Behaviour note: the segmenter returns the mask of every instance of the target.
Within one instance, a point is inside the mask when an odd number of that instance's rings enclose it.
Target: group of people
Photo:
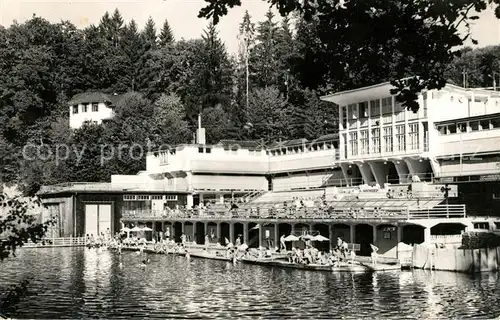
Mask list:
[[[92,234],[87,234],[86,237],[86,246],[90,248],[97,247],[108,245],[114,238],[111,237],[111,233],[109,228],[107,228],[106,232],[100,232],[102,233],[98,234],[95,236]]]
[[[313,247],[309,244],[306,244],[306,247],[302,250],[294,247],[290,253],[288,254],[289,262],[305,264],[311,264],[330,265],[335,266],[342,262],[347,262],[355,260],[356,254],[353,249],[349,249],[348,243],[344,241],[338,236],[337,242],[337,246],[333,248],[328,252],[323,252]]]

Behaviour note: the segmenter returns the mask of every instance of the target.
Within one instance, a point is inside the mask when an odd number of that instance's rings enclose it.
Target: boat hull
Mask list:
[[[323,265],[315,264],[302,264],[294,263],[286,261],[271,259],[242,258],[241,261],[245,263],[285,268],[305,270],[319,271],[339,273],[345,272],[352,273],[362,273],[379,271],[400,270],[400,266],[394,265],[379,265],[375,266],[367,265],[359,263],[349,263],[343,264],[339,266]]]

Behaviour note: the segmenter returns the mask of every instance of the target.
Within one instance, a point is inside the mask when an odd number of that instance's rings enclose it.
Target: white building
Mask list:
[[[108,95],[100,92],[84,92],[74,96],[69,103],[69,124],[71,129],[77,129],[81,127],[84,122],[93,122],[100,125],[104,120],[111,119],[114,115],[114,107],[121,97],[122,96],[116,94],[112,95]]]

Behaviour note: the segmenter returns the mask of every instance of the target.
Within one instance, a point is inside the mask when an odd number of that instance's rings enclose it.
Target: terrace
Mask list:
[[[353,207],[352,203],[334,207],[330,206],[319,206],[299,208],[280,208],[271,203],[262,205],[255,209],[248,209],[244,210],[238,209],[223,209],[211,210],[211,208],[183,210],[179,209],[169,210],[122,210],[122,221],[137,221],[146,220],[153,221],[176,220],[210,221],[235,219],[236,220],[247,220],[251,221],[260,220],[286,220],[299,222],[303,220],[352,220],[356,221],[371,220],[404,220],[442,218],[466,218],[466,210],[465,205],[435,205],[436,201],[428,200],[426,206],[422,206],[415,208],[410,207],[405,203],[401,202],[399,206],[393,206],[389,201],[379,207],[373,208]]]

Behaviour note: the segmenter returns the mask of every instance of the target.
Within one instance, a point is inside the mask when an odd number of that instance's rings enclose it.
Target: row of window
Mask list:
[[[474,131],[478,131],[494,129],[500,128],[500,118],[493,118],[495,119],[478,120],[459,122],[450,124],[442,125],[438,125],[437,128],[441,135],[446,135],[460,133],[466,133]]]
[[[160,195],[123,195],[123,200],[126,201],[141,201],[158,200],[173,201],[177,201],[179,196],[175,195],[164,195],[166,196]]]
[[[386,114],[393,114],[393,108],[392,97],[386,97],[386,98],[374,100],[352,104],[342,107],[342,120],[351,120],[364,118],[378,116]]]
[[[418,123],[408,124],[408,141],[405,140],[407,139],[405,125],[399,125],[395,126],[396,131],[395,134],[396,144],[393,143],[393,127],[389,126],[383,127],[383,133],[382,137],[384,142],[384,152],[402,151],[411,150],[418,150],[419,146],[419,127]],[[358,132],[350,132],[349,135],[350,155],[354,156],[359,154],[363,155],[372,153],[376,154],[381,152],[381,147],[380,140],[381,142],[380,128],[373,128],[371,131],[371,147],[369,143],[369,139],[368,130],[363,130],[359,131],[359,143],[360,148],[358,150]]]
[[[80,112],[84,113],[88,112],[88,107],[91,106],[92,113],[93,112],[98,112],[99,110],[99,108],[98,103],[91,103],[93,104],[85,105],[87,104],[82,105],[82,111]],[[74,114],[78,114],[79,112],[79,107],[78,105],[74,105],[73,107],[72,105],[72,113]]]

